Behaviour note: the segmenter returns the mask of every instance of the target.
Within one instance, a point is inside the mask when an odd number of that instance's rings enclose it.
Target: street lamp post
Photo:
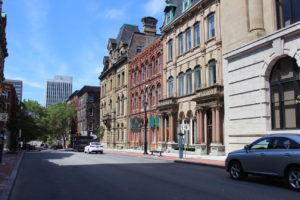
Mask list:
[[[145,119],[145,124],[144,122],[145,127],[144,136],[144,154],[148,154],[147,149],[147,121],[148,123],[147,116],[147,111],[146,111],[148,103],[145,99],[144,104]]]

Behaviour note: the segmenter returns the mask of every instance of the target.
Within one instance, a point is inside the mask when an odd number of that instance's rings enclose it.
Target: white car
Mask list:
[[[96,142],[90,142],[88,146],[85,146],[84,151],[84,153],[89,153],[89,154],[93,152],[97,152],[95,153],[101,152],[99,153],[103,154],[103,147],[100,143]]]

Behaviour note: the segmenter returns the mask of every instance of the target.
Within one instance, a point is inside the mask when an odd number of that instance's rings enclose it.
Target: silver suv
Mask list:
[[[228,154],[225,164],[226,164],[226,169],[230,175],[232,179],[239,180],[245,178],[247,174],[266,175],[285,177],[288,182],[290,187],[295,190],[300,191],[300,134],[271,134],[261,138],[246,146],[241,150],[234,151]]]

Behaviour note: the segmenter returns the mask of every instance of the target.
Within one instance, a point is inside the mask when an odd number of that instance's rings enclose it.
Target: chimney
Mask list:
[[[147,35],[156,35],[156,29],[157,19],[156,19],[152,17],[143,17],[145,18],[141,18],[143,19],[141,20],[143,24],[143,32]]]

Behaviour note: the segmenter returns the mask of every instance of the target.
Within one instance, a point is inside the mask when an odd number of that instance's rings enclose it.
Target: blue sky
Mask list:
[[[47,79],[51,79],[56,75],[64,75],[73,77],[73,90],[80,89],[85,85],[99,86],[100,82],[98,78],[103,66],[102,61],[104,56],[108,54],[106,47],[107,47],[108,38],[116,38],[120,28],[124,23],[138,25],[142,32],[141,18],[147,16],[151,16],[159,19],[157,31],[162,24],[165,0],[113,0],[109,1],[105,0],[4,0],[3,5],[3,12],[7,13],[7,27],[6,29],[9,57],[6,58],[4,76],[8,79],[12,79],[23,80],[23,99],[28,99],[35,100],[43,105],[45,96],[45,87]]]

